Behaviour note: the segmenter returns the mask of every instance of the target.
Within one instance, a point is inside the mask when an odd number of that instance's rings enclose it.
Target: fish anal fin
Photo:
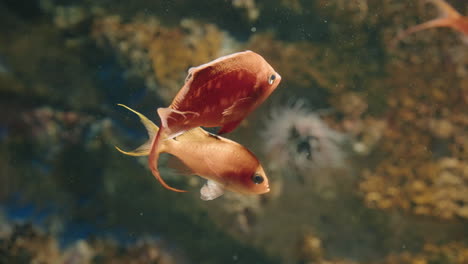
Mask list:
[[[206,201],[213,200],[219,197],[224,194],[224,189],[223,185],[211,180],[208,180],[203,186],[200,191],[201,195],[200,197],[201,199]]]
[[[241,120],[238,120],[231,122],[224,125],[221,128],[218,132],[219,135],[231,132],[232,131],[243,121]]]

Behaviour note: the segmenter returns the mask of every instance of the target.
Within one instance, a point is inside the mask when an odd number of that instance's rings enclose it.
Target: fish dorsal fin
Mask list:
[[[209,133],[200,127],[196,127],[198,128],[194,128],[187,131],[175,138],[174,139],[178,141],[184,140],[185,141],[189,141],[193,142],[194,141],[207,140],[209,137]]]
[[[132,112],[138,115],[141,121],[145,127],[147,131],[149,139],[144,144],[132,151],[128,152],[125,151],[116,146],[115,147],[117,150],[124,154],[132,156],[145,156],[149,155],[151,149],[151,145],[159,129],[152,121],[147,118],[142,114],[134,110],[127,106],[122,104],[118,104],[118,105],[123,107]]]
[[[185,82],[188,82],[193,76],[194,71],[199,67],[190,67],[187,72],[187,76],[186,77]]]
[[[208,180],[201,189],[200,191],[201,195],[200,199],[207,201],[215,199],[224,194],[224,186],[212,180]]]
[[[436,6],[440,13],[439,18],[458,18],[462,16],[461,14],[445,1],[443,0],[428,0]]]

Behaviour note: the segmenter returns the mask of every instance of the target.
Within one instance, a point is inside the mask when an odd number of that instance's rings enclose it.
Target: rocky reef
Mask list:
[[[228,260],[234,263],[467,263],[468,244],[466,224],[468,220],[468,51],[459,34],[449,29],[437,29],[418,32],[395,44],[391,41],[407,27],[429,20],[438,14],[434,7],[421,1],[316,0],[150,1],[39,1],[5,1],[0,4],[0,153],[0,202],[24,219],[17,222],[13,212],[0,217],[0,263],[48,263],[48,259],[70,263],[224,263]],[[283,77],[278,90],[234,132],[226,136],[246,146],[260,158],[270,178],[272,190],[266,195],[250,197],[232,193],[209,203],[199,200],[200,179],[181,175],[167,166],[165,156],[160,163],[161,173],[170,185],[189,189],[187,194],[172,193],[159,186],[147,169],[145,160],[126,157],[115,151],[114,145],[131,148],[145,141],[144,129],[134,116],[116,107],[117,102],[127,104],[158,122],[155,109],[169,103],[184,81],[188,69],[229,53],[249,48],[262,55]],[[54,208],[44,219],[59,219],[60,230],[54,232],[33,222],[46,208]],[[75,238],[65,246],[59,241],[89,223],[93,226],[86,236]],[[462,13],[467,14],[468,3],[447,1]],[[122,234],[123,240],[108,239],[101,230]],[[19,209],[32,205],[38,209],[26,215]]]
[[[30,224],[17,224],[9,226],[10,230],[0,234],[0,263],[71,263],[75,264],[86,263],[130,263],[134,264],[143,263],[174,264],[187,262],[182,257],[182,253],[170,250],[165,246],[163,242],[152,239],[141,239],[129,245],[123,245],[112,239],[102,239],[78,240],[65,248],[60,247],[59,242],[55,236],[41,230],[37,227]]]

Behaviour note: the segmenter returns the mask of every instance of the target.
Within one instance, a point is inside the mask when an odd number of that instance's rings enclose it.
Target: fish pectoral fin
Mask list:
[[[123,150],[116,146],[115,147],[118,151],[124,154],[132,156],[145,156],[149,155],[151,148],[152,143],[155,137],[159,130],[159,127],[155,125],[152,121],[147,118],[142,114],[134,110],[127,106],[122,104],[118,104],[118,105],[123,107],[132,112],[138,115],[141,121],[145,127],[147,131],[149,139],[142,145],[134,150],[129,152]]]
[[[245,111],[246,108],[250,108],[253,102],[254,101],[252,97],[246,97],[240,99],[235,102],[230,106],[224,110],[222,114],[224,118],[225,119],[226,119],[240,111]]]
[[[240,113],[244,113],[240,116],[245,116],[246,111],[248,113],[252,107],[254,100],[252,97],[248,97],[237,100],[234,104],[224,110],[222,114],[223,114],[223,120],[229,122],[222,126],[222,127],[218,132],[218,134],[222,134],[227,133],[232,131],[241,123],[242,119],[236,119],[236,115],[240,112]]]
[[[224,194],[224,186],[212,180],[208,180],[206,184],[202,187],[200,191],[201,195],[201,199],[206,201],[211,200],[213,200]]]

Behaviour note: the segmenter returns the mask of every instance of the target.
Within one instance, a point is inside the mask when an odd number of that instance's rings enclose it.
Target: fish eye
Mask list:
[[[269,82],[270,85],[273,84],[274,80],[276,79],[276,75],[274,74],[272,74],[269,78],[268,82]]]
[[[255,184],[259,184],[263,182],[264,180],[264,178],[260,175],[256,173],[252,176],[252,180]]]

